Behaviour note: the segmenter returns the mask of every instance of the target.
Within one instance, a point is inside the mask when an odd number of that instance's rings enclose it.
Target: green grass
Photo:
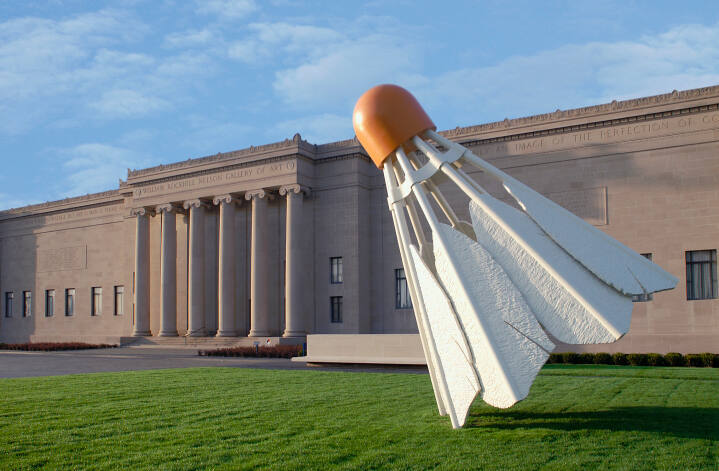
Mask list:
[[[0,469],[324,469],[534,469],[719,470],[719,369],[660,368],[548,365],[536,380],[528,399],[507,410],[497,410],[476,401],[465,429],[452,431],[448,418],[438,416],[428,375],[211,368],[128,372],[0,380]]]

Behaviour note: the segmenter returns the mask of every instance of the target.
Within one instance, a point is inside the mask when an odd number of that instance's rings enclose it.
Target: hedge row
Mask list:
[[[277,346],[250,346],[238,347],[222,348],[211,350],[198,350],[198,355],[203,356],[249,357],[280,358],[290,358],[304,355],[303,345],[279,345]]]
[[[78,342],[55,343],[51,343],[32,343],[10,344],[0,343],[0,350],[40,351],[55,351],[76,350],[110,348],[118,347],[117,345],[101,344],[90,344]]]
[[[579,353],[568,352],[564,353],[552,353],[547,363],[560,364],[594,364],[617,365],[647,366],[702,367],[710,367],[719,368],[719,354],[708,353],[690,354],[682,355],[681,353],[671,352],[663,355],[656,353],[633,353],[629,354],[621,353]]]

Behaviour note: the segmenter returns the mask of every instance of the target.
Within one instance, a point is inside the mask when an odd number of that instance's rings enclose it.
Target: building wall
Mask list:
[[[96,339],[102,341],[109,335],[128,335],[132,330],[132,272],[127,241],[134,238],[134,225],[117,213],[119,204],[110,205],[89,209],[85,208],[65,213],[65,217],[52,219],[46,224],[39,220],[29,221],[6,229],[0,242],[2,264],[0,268],[0,291],[3,297],[2,316],[0,320],[0,342],[42,341],[51,340],[76,341]],[[101,315],[91,316],[92,287],[102,287]],[[124,312],[120,315],[114,315],[114,290],[116,286],[124,286]],[[65,316],[65,289],[75,288],[74,316]],[[114,216],[89,220],[81,218],[85,211],[111,210]],[[23,291],[32,292],[32,311],[30,317],[23,316]],[[14,303],[12,317],[5,317],[5,292],[14,291]],[[55,290],[53,315],[48,318],[46,310],[46,290]]]
[[[267,308],[272,335],[281,335],[285,328],[287,203],[279,189],[298,184],[304,193],[300,213],[302,231],[292,237],[300,237],[302,276],[293,280],[302,287],[297,309],[308,333],[344,334],[417,332],[413,310],[395,308],[395,270],[402,267],[383,179],[355,139],[316,146],[295,137],[291,140],[132,172],[116,191],[0,212],[0,291],[3,305],[0,317],[0,341],[114,339],[132,334],[135,221],[130,210],[169,202],[179,207],[186,201],[199,197],[207,203],[204,231],[204,321],[210,336],[218,329],[219,209],[211,203],[214,196],[231,193],[239,199],[235,210],[235,324],[241,337],[250,329],[251,203],[244,198],[245,193],[262,187],[270,196],[267,207],[268,274],[270,291]],[[612,345],[576,347],[560,345],[559,349],[606,351],[717,351],[719,343],[719,300],[686,301],[685,251],[719,249],[719,87],[693,90],[446,131],[445,135],[466,145],[476,153],[640,253],[651,253],[654,261],[679,278],[677,288],[635,305],[630,333]],[[177,252],[177,332],[184,336],[188,327],[188,215],[180,213],[176,218]],[[155,336],[160,329],[162,217],[150,216],[150,328]],[[462,219],[468,220],[468,198],[451,184],[440,185]],[[497,198],[516,205],[500,184],[475,171],[469,173]],[[112,290],[115,285],[125,286],[125,315],[112,316]],[[90,287],[103,287],[103,315],[90,317]],[[330,284],[330,257],[343,257],[344,283]],[[64,288],[76,288],[76,314],[64,317]],[[330,322],[331,296],[343,296],[342,323]],[[55,289],[55,316],[44,317],[44,290]],[[33,316],[22,318],[22,290],[33,290]],[[15,291],[13,317],[4,317],[4,292]]]

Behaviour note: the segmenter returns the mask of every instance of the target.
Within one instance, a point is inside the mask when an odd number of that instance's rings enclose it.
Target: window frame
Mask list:
[[[338,324],[343,323],[342,311],[343,303],[343,296],[330,296],[330,323],[334,324]]]
[[[397,268],[394,270],[395,276],[395,309],[412,309],[413,307],[410,293],[405,271],[404,272],[404,268]],[[404,285],[404,292],[406,295],[406,299],[404,303],[402,297],[402,285]]]
[[[23,317],[32,317],[32,308],[33,310],[32,301],[32,290],[23,290]]]
[[[330,257],[330,284],[343,284],[343,257],[339,256],[340,257]],[[335,272],[335,270],[335,264],[337,268]]]
[[[54,317],[54,313],[55,289],[45,289],[45,317]]]
[[[717,287],[717,249],[707,249],[705,250],[694,250],[685,252],[686,274],[686,300],[691,301],[706,300],[717,299],[719,294]],[[709,256],[709,260],[693,260],[693,258],[698,256],[701,252],[707,252]],[[699,280],[693,279],[697,273]],[[705,278],[708,274],[708,284]],[[708,294],[706,291],[708,285]],[[697,295],[694,298],[695,291]],[[698,270],[694,269],[699,266]],[[707,268],[706,272],[703,267]]]
[[[97,317],[102,315],[102,287],[96,286],[91,288],[91,317]]]
[[[76,299],[76,292],[75,288],[65,288],[65,316],[70,317],[74,316],[75,311]]]
[[[6,318],[10,318],[13,316],[14,298],[14,291],[6,291],[5,294],[4,315]]]
[[[114,295],[113,306],[113,312],[115,316],[119,316],[124,315],[124,285],[115,285],[113,291]]]

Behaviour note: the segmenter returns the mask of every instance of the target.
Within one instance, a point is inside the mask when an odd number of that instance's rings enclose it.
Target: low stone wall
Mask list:
[[[412,365],[426,365],[425,359],[419,335],[415,334],[316,334],[307,336],[307,356],[293,358],[292,361],[299,361],[313,363],[377,364]]]

